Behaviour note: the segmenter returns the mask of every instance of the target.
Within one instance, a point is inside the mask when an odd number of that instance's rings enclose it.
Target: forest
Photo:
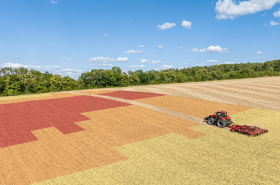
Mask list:
[[[91,89],[111,87],[122,87],[142,85],[155,84],[180,83],[218,80],[249,78],[272,76],[280,76],[280,60],[275,60],[262,63],[256,63],[226,64],[198,67],[200,66],[178,69],[168,69],[157,71],[153,70],[147,71],[140,70],[124,72],[118,67],[111,67],[113,68],[108,70],[102,69],[95,69],[82,73],[77,80],[67,76],[62,77],[58,74],[53,74],[46,71],[45,73],[32,69],[22,68],[1,68],[0,73],[0,96],[9,96],[27,94],[43,93],[74,90]]]

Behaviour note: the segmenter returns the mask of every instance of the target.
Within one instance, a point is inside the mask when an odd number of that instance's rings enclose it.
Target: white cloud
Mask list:
[[[59,2],[53,1],[50,2],[54,4],[58,3]]]
[[[144,47],[144,45],[140,45],[139,47]]]
[[[155,57],[155,55],[151,55],[154,57]]]
[[[153,64],[157,64],[162,62],[162,60],[154,60],[150,63]]]
[[[100,63],[115,62],[122,62],[126,61],[124,62],[128,61],[128,58],[126,57],[118,57],[117,59],[113,58],[103,57],[93,57],[95,58],[90,58],[88,62]]]
[[[132,68],[144,68],[146,66],[142,65],[133,65],[128,67]]]
[[[166,59],[165,57],[164,60]],[[279,44],[280,44],[280,43],[279,42]]]
[[[196,48],[192,49],[190,51],[188,50],[184,51],[187,52],[198,52],[200,51]],[[202,51],[201,50],[201,52],[202,52]]]
[[[196,66],[203,66],[207,63],[217,63],[221,61],[218,60],[208,60],[200,64],[196,64]]]
[[[153,68],[151,69],[156,70],[160,70],[160,68],[155,68],[157,69]]]
[[[58,74],[60,73],[61,75],[66,74],[70,72],[73,74],[77,75],[84,71],[82,70],[73,69],[67,68],[63,68],[59,66],[41,66],[31,65],[27,65],[15,63],[5,63],[1,65],[0,65],[2,68],[7,67],[18,68],[23,67],[29,69],[34,69],[42,72],[49,71],[47,72],[52,72],[52,71]]]
[[[216,17],[218,19],[233,19],[239,16],[249,14],[253,14],[262,11],[271,9],[275,4],[280,2],[280,0],[259,0],[239,1],[239,3],[237,5],[235,1],[231,0],[218,0],[218,2],[216,4],[215,11],[217,12]]]
[[[263,52],[259,51],[257,51],[256,54],[263,54]]]
[[[267,26],[268,24],[267,23],[263,26]]]
[[[158,25],[157,27],[162,30],[168,29],[177,25],[174,23],[169,23],[167,22],[161,25]]]
[[[16,63],[5,63],[1,65],[2,68],[7,67],[18,68],[22,67],[27,68],[32,68],[36,69],[41,68],[41,66],[29,65],[20,64]],[[51,66],[54,67],[59,68],[59,66]]]
[[[258,60],[262,58],[260,57],[249,57],[252,59],[258,59]]]
[[[139,53],[143,53],[143,51],[141,50],[136,50],[138,51],[134,50],[128,50],[130,51],[126,51],[125,54]]]
[[[177,64],[180,65],[187,65],[189,63],[184,63],[182,64]]]
[[[82,70],[79,70],[67,68],[61,68],[61,70],[59,71],[66,72],[82,72]]]
[[[132,24],[128,22],[127,22],[127,24]]]
[[[186,69],[190,67],[180,67],[182,68],[178,68],[181,69]]]
[[[276,11],[278,12],[274,12],[273,15],[275,17],[280,17],[280,11]]]
[[[107,34],[106,34],[103,36],[112,36]]]
[[[104,62],[102,63],[108,62],[112,62],[116,59],[113,58],[103,57],[93,57],[95,58],[90,58],[88,62],[95,62],[99,63],[102,62],[100,63]]]
[[[161,68],[165,68],[168,69],[173,68],[175,67],[171,65],[167,65],[165,64],[161,66]]]
[[[111,49],[109,50],[113,50],[115,49]]]
[[[147,54],[144,54],[144,56],[147,56]]]
[[[141,63],[145,63],[150,62],[149,60],[143,59],[142,58]]]
[[[183,20],[181,25],[186,29],[191,29],[191,27],[192,23],[188,21],[184,20]]]
[[[200,63],[202,64],[196,64],[196,66],[204,66],[204,63]]]
[[[75,59],[67,58],[68,61],[74,61],[79,60],[79,58]]]
[[[228,53],[227,48],[221,48],[221,47],[217,45],[215,46],[210,46],[205,50],[208,52],[213,52],[224,53]]]
[[[180,50],[181,49],[184,47],[180,46]]]
[[[100,38],[103,39],[103,37]]]
[[[240,64],[240,62],[236,62],[228,61],[229,62],[224,62],[224,64]]]
[[[270,23],[271,26],[278,25],[280,23],[272,21]]]
[[[203,63],[216,63],[220,61],[218,60],[208,60]]]
[[[136,61],[134,60],[136,59],[132,59],[132,62]]]
[[[92,64],[89,66],[115,66],[112,64]]]
[[[122,61],[128,61],[128,58],[126,57],[118,57],[116,60],[117,62]]]
[[[197,48],[191,49],[190,51],[188,50],[184,52],[212,52],[223,53],[227,53],[230,51],[227,51],[227,48],[221,48],[221,47],[217,45],[215,46],[209,46],[208,48],[204,49],[205,48],[198,50]]]
[[[163,47],[164,46],[160,45],[157,47],[162,49]]]

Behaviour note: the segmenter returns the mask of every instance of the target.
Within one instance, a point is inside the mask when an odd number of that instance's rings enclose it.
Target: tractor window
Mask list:
[[[222,116],[223,117],[227,117],[227,113],[223,113]]]

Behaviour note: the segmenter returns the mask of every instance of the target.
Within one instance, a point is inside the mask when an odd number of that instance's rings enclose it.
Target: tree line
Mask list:
[[[45,73],[32,69],[29,70],[23,67],[19,68],[1,68],[0,73],[0,96],[6,96],[26,94],[42,93],[63,91],[100,88],[111,87],[123,87],[140,85],[157,84],[191,82],[219,80],[231,79],[250,78],[270,76],[280,76],[280,60],[275,60],[262,63],[256,63],[228,64],[223,64],[210,66],[196,67],[177,69],[172,68],[158,71],[153,70],[147,71],[140,70],[124,72],[118,67],[111,67],[113,68],[108,70],[102,69],[95,69],[82,73],[77,80],[74,79],[68,76],[62,77],[58,74],[53,75],[53,74],[46,71]]]

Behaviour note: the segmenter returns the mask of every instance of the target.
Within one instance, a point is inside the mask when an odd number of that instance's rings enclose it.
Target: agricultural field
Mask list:
[[[85,90],[7,97],[0,97],[1,120],[0,125],[0,184],[32,184],[36,185],[63,184],[180,184],[280,184],[280,77],[266,77],[262,78],[171,84]],[[219,110],[226,110],[234,122],[241,125],[255,125],[270,131],[257,137],[250,137],[237,133],[230,132],[228,128],[220,128],[208,125],[204,122],[203,118]]]

